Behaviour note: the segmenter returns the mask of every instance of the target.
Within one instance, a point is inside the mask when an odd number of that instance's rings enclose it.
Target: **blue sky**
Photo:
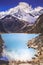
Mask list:
[[[19,2],[26,2],[31,5],[32,5],[33,9],[34,8],[38,6],[42,6],[43,8],[43,0],[0,0],[0,11],[4,11],[9,9],[10,8],[17,6]]]
[[[9,54],[6,56],[10,55],[8,56],[12,59],[21,60],[27,61],[25,60],[30,60],[31,58],[32,57],[33,57],[35,53],[36,53],[34,49],[30,48],[27,47],[27,44],[28,40],[29,40],[36,37],[38,35],[36,34],[26,34],[22,33],[18,34],[20,33],[17,33],[13,34],[1,34],[3,39],[5,43],[4,43],[6,46],[6,54]]]

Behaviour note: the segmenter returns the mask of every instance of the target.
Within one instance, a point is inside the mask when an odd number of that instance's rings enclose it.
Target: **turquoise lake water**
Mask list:
[[[7,47],[5,49],[10,52],[12,52],[12,51],[17,53],[15,54],[20,54],[25,53],[23,54],[30,52],[28,53],[32,56],[34,56],[35,50],[31,48],[28,48],[27,46],[27,42],[31,39],[36,37],[38,35],[36,34],[26,34],[20,33],[22,34],[16,33],[18,34],[14,33],[16,34],[2,34],[2,37],[5,43],[3,44]],[[24,51],[25,51],[25,52],[24,53]]]

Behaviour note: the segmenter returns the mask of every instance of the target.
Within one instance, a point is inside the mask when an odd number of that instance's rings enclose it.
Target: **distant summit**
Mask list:
[[[12,8],[7,11],[4,12],[0,12],[0,32],[9,32],[7,33],[11,32],[15,32],[13,33],[20,32],[31,33],[35,33],[36,31],[36,33],[40,32],[38,33],[42,32],[43,28],[41,25],[43,25],[43,7],[38,7],[33,9],[30,5],[24,2],[20,2],[19,5],[15,6],[17,7]],[[40,26],[41,26],[41,27],[40,28]],[[39,32],[39,30],[40,30],[40,31]]]

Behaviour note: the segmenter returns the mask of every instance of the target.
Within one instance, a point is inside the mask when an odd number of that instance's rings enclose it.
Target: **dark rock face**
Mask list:
[[[0,25],[1,25],[0,27],[0,31],[3,32],[9,33],[10,32],[14,33],[17,32],[18,33],[19,32],[23,32],[22,27],[26,24],[24,23],[28,24],[26,22],[22,21],[21,21],[18,19],[10,15],[7,15],[7,16],[0,20]]]
[[[32,25],[30,30],[28,30],[28,32],[35,33],[43,33],[43,14],[39,16],[39,18],[34,22],[36,23]],[[29,27],[28,26],[28,28],[29,28]]]
[[[1,19],[0,20],[0,33],[43,33],[43,14],[40,16],[39,17],[33,25],[32,25],[25,21],[21,20],[20,20],[17,18],[11,15],[8,15]]]
[[[1,21],[0,22],[0,33],[6,32]]]
[[[2,38],[0,34],[0,58],[2,55],[3,50],[3,46],[4,40],[3,42]]]
[[[35,21],[36,27],[34,27],[34,31],[36,29],[37,32],[42,33],[43,33],[43,14],[41,15],[40,15],[36,22]]]

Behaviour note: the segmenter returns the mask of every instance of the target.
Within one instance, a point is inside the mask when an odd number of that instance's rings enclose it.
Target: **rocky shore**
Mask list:
[[[36,49],[38,53],[36,54],[34,58],[32,58],[33,64],[33,65],[37,64],[38,65],[43,65],[43,34],[39,34],[39,36],[36,36],[38,37],[31,39],[33,40],[28,41],[27,46],[32,48]]]

